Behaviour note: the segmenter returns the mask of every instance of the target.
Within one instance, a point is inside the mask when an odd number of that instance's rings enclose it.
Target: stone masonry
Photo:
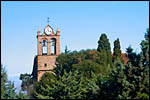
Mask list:
[[[38,82],[39,81],[44,73],[46,72],[50,72],[56,65],[56,56],[57,58],[60,54],[60,32],[58,28],[57,27],[56,34],[53,32],[53,30],[50,25],[48,25],[44,28],[50,27],[52,29],[52,33],[49,35],[47,35],[44,31],[43,34],[40,34],[40,29],[38,29],[37,34],[37,39],[38,49],[37,47],[38,52],[37,50],[38,53],[34,60],[35,60],[34,62],[38,64],[33,64],[36,66],[34,66],[32,74],[33,74],[33,78],[34,76]],[[46,40],[47,44],[47,54],[43,54],[42,47],[43,49],[42,42],[44,40]],[[52,39],[55,40],[55,52],[53,55],[51,52],[51,41]]]

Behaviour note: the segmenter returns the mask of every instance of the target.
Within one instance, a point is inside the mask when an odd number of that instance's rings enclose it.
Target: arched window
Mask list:
[[[47,40],[42,40],[42,55],[47,55]]]
[[[50,42],[51,44],[51,55],[55,55],[56,53],[56,39],[54,38],[52,38]]]

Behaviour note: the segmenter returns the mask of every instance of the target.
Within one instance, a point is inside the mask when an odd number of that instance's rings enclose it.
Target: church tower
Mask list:
[[[44,31],[41,35],[40,29],[38,29],[37,34],[37,55],[34,60],[33,72],[32,73],[33,77],[35,77],[37,81],[39,81],[44,73],[46,72],[50,72],[56,65],[55,66],[56,60],[56,56],[57,58],[59,54],[60,56],[60,32],[58,28],[57,27],[56,34],[54,32],[52,27],[48,24],[44,29]]]

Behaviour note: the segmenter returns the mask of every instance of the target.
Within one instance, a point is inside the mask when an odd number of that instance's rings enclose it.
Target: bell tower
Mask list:
[[[41,34],[40,28],[39,30],[38,28],[37,35],[37,55],[34,60],[34,67],[36,68],[33,68],[33,72],[32,72],[36,78],[37,81],[39,81],[44,73],[47,72],[51,72],[51,71],[55,66],[56,68],[55,62],[56,64],[56,56],[57,58],[59,54],[60,56],[60,32],[58,28],[57,27],[56,34],[54,32],[52,27],[48,24],[44,29],[43,33]]]

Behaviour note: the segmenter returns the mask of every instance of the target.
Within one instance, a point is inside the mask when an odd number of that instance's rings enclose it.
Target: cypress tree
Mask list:
[[[113,54],[113,59],[112,59],[114,63],[116,59],[117,60],[118,57],[122,63],[123,61],[121,56],[121,52],[120,48],[121,50],[119,38],[116,38],[118,39],[114,41],[114,45]]]
[[[98,46],[97,51],[99,51],[100,55],[100,64],[103,66],[112,66],[112,60],[111,49],[110,45],[109,40],[104,32],[103,35],[102,33],[98,42]]]

